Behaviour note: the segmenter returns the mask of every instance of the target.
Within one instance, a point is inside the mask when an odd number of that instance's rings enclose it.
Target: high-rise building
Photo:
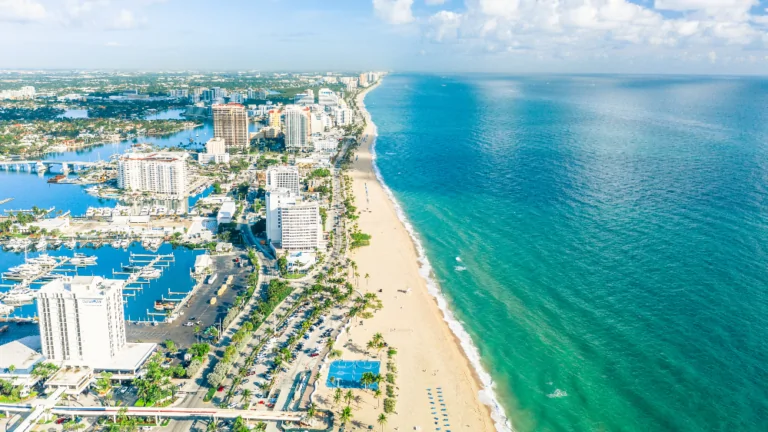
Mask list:
[[[273,109],[268,111],[268,126],[271,127],[279,129],[281,128],[281,111],[278,109]]]
[[[334,114],[337,126],[345,126],[349,125],[353,123],[353,113],[351,109],[347,108],[335,108],[333,112]]]
[[[310,141],[311,129],[309,116],[310,112],[308,108],[291,107],[285,110],[285,142],[286,150],[293,151],[310,149]]]
[[[37,293],[38,298],[37,302],[42,349],[45,357],[51,361],[60,361],[68,364],[89,366],[108,363],[126,347],[126,338],[122,295],[124,282],[119,280],[110,280],[94,276],[76,276],[70,280],[57,279],[43,286]]]
[[[244,98],[242,94],[238,92],[231,92],[229,95],[229,101],[232,103],[241,103],[241,105],[244,101]]]
[[[318,93],[318,104],[324,106],[334,106],[338,105],[339,99],[337,95],[331,90],[326,88],[321,88]]]
[[[242,105],[237,103],[231,103],[227,104],[216,104],[212,106],[212,110],[214,123],[214,137],[220,137],[225,140],[227,149],[234,148],[246,148],[249,144],[248,121],[246,108]]]
[[[314,251],[321,248],[322,242],[322,233],[321,218],[319,212],[319,205],[313,202],[309,203],[298,202],[294,193],[285,188],[268,189],[266,197],[267,233],[270,244],[274,247],[292,252],[299,251]]]
[[[362,73],[359,75],[359,79],[358,81],[360,86],[362,87],[366,87],[369,85],[368,78],[368,73]]]
[[[186,198],[187,190],[187,153],[167,152],[162,153],[129,153],[120,157],[118,161],[118,188],[123,189],[129,189],[133,191],[148,192]]]
[[[266,207],[267,237],[270,243],[281,243],[282,233],[279,212],[280,207],[296,204],[296,195],[290,189],[284,188],[267,189],[265,200]]]
[[[24,86],[17,90],[6,90],[0,91],[0,99],[30,99],[35,97],[36,93],[35,87],[31,86]]]
[[[285,188],[298,195],[300,187],[300,180],[298,168],[294,166],[283,165],[285,166],[272,166],[267,169],[266,176],[266,184],[267,188],[275,189],[276,188]]]

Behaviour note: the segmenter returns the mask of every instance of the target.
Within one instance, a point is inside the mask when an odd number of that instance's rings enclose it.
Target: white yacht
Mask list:
[[[14,308],[13,306],[8,305],[1,303],[0,304],[0,316],[6,316],[13,312]]]
[[[77,241],[73,239],[71,239],[64,243],[65,246],[70,249],[73,249],[77,247]]]
[[[139,276],[140,277],[146,279],[154,279],[159,278],[162,274],[162,273],[159,269],[151,268],[144,268],[138,272]]]
[[[112,248],[113,247],[116,248],[116,249],[121,247],[121,240],[119,239],[116,240],[111,243]]]
[[[79,253],[75,253],[73,257],[69,262],[77,266],[95,265],[96,263],[97,257],[93,256],[89,256]]]
[[[120,246],[121,248],[126,249],[130,246],[131,241],[127,239],[123,239],[122,241],[121,239]]]
[[[40,238],[40,239],[35,245],[35,249],[39,251],[43,251],[46,250],[48,244],[45,238]]]
[[[5,294],[2,299],[5,304],[12,305],[17,305],[30,303],[34,300],[35,296],[35,292],[28,288],[18,288],[10,291]]]
[[[54,266],[59,262],[55,258],[50,256],[46,254],[41,254],[40,256],[33,258],[26,259],[28,264],[33,264],[45,267],[50,267]]]

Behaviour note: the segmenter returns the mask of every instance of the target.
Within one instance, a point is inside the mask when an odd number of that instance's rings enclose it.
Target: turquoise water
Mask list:
[[[494,378],[496,394],[517,431],[768,431],[768,295],[768,97],[768,81],[756,79],[557,76],[517,78],[496,76],[445,77],[392,75],[365,100],[379,133],[376,149],[380,171],[418,233],[447,302],[476,344],[485,370]]]

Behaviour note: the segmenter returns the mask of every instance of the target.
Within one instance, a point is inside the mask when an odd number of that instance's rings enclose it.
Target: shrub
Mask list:
[[[393,398],[385,398],[384,401],[384,412],[388,414],[392,414],[395,410],[396,400]]]

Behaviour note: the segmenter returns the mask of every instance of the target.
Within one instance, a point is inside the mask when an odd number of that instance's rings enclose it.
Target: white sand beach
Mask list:
[[[408,232],[398,217],[395,206],[377,180],[372,163],[371,146],[374,140],[375,128],[369,119],[365,133],[368,137],[356,152],[358,158],[349,174],[352,178],[356,205],[361,213],[358,224],[361,231],[372,235],[371,245],[350,251],[349,257],[357,262],[359,275],[358,290],[363,293],[375,292],[383,302],[383,309],[375,313],[373,318],[366,320],[355,320],[348,333],[343,334],[335,348],[341,349],[345,360],[370,359],[371,355],[365,353],[366,342],[377,332],[382,334],[386,342],[397,349],[398,353],[394,359],[397,369],[397,397],[396,414],[390,415],[384,429],[406,431],[420,430],[463,431],[481,432],[495,430],[489,407],[480,401],[480,382],[454,334],[450,330],[434,297],[428,292],[426,282],[419,272],[418,253]],[[381,429],[375,420],[383,410],[370,391],[358,391],[362,400],[353,404],[355,421]],[[382,362],[382,376],[386,371],[387,355],[383,352],[379,356]],[[320,395],[330,401],[330,391],[324,387]],[[362,108],[365,92],[358,97],[358,106]],[[366,202],[366,185],[369,199]]]

